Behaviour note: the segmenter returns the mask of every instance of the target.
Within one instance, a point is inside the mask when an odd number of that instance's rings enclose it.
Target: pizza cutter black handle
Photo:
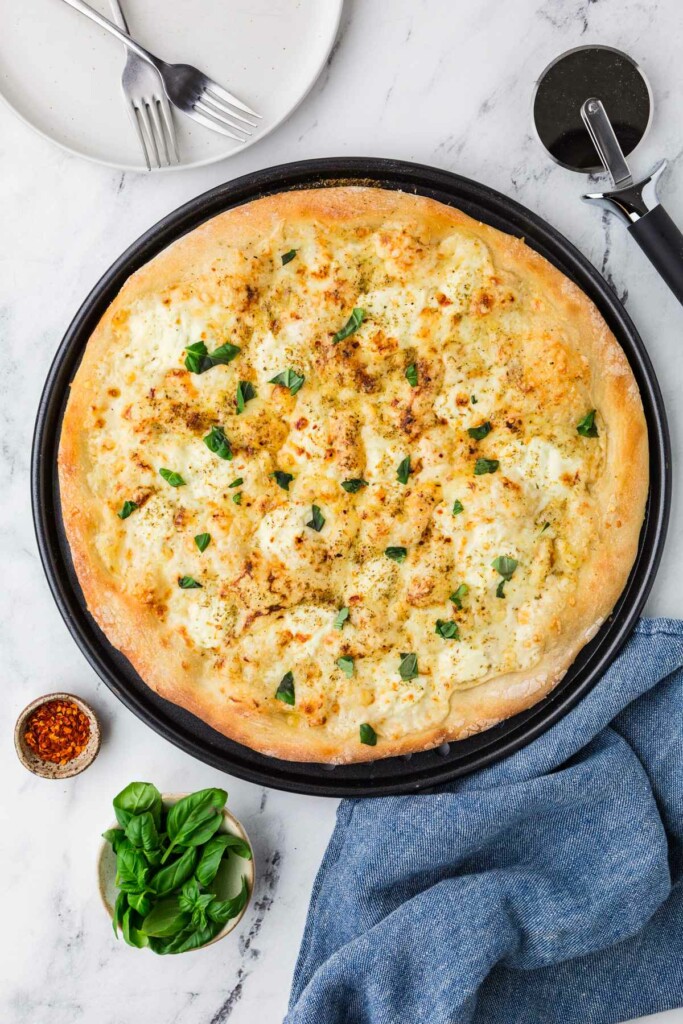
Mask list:
[[[679,301],[683,304],[683,234],[662,206],[659,204],[630,224],[628,230]]]

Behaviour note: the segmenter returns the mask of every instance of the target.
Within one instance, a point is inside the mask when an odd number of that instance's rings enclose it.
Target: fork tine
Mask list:
[[[207,78],[205,81],[205,89],[208,88],[218,97],[245,112],[260,119],[261,116],[213,80]]]
[[[257,123],[245,117],[231,108],[222,101],[213,95],[210,89],[205,88],[202,93],[200,98],[204,103],[213,107],[219,112],[226,115],[248,124],[255,128],[258,127]]]
[[[141,128],[137,110],[135,104],[131,102],[131,109],[132,119],[138,136],[145,160],[148,171],[151,171],[151,167],[146,140]]]
[[[178,152],[175,130],[168,101],[163,94],[158,99],[159,108],[161,119],[165,127],[166,145],[166,149],[169,160],[169,164],[178,164],[180,160]]]
[[[154,136],[155,145],[160,163],[166,166],[170,166],[170,159],[167,144],[158,111],[158,98],[152,95],[148,105]]]
[[[150,161],[158,170],[161,165],[154,138],[150,122],[146,104],[143,101],[137,108],[137,112],[143,134],[145,136]]]
[[[245,142],[244,138],[229,130],[220,123],[198,111],[195,106],[190,109],[183,111],[198,122],[206,127],[225,135],[239,142]]]
[[[232,121],[222,113],[215,110],[210,107],[200,98],[194,103],[194,109],[199,111],[206,116],[230,128],[247,136],[252,135],[247,129]]]

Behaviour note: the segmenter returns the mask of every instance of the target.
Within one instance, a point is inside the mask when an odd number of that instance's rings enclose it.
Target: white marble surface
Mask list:
[[[262,143],[224,164],[163,178],[126,175],[67,156],[0,109],[0,333],[4,371],[0,376],[2,428],[1,639],[3,652],[1,854],[3,923],[0,932],[0,1018],[4,1024],[122,1024],[136,1019],[156,1024],[240,1024],[277,1022],[283,1015],[312,881],[333,823],[335,803],[268,791],[221,775],[175,749],[140,723],[102,685],[76,648],[52,602],[38,559],[31,521],[28,479],[33,420],[42,382],[61,335],[83,297],[121,250],[158,218],[203,190],[243,172],[297,158],[341,154],[396,156],[452,169],[490,184],[540,212],[569,236],[615,284],[646,341],[667,399],[675,456],[683,450],[683,311],[620,227],[578,201],[582,180],[550,163],[531,132],[530,105],[534,77],[559,51],[596,41],[624,48],[643,62],[658,102],[652,131],[633,162],[638,173],[666,154],[673,162],[664,190],[669,211],[683,224],[682,24],[679,0],[491,0],[347,0],[340,37],[326,71],[292,119]],[[237,935],[204,951],[170,959],[153,957],[116,943],[97,899],[94,862],[99,833],[109,819],[110,798],[131,778],[150,779],[168,791],[223,783],[230,791],[230,805],[254,838],[259,878],[255,901]],[[98,761],[83,777],[62,783],[40,781],[18,766],[10,735],[16,713],[36,694],[71,688],[93,702],[104,722],[104,745]],[[666,555],[647,610],[653,614],[683,615],[680,578],[683,532],[679,474]],[[657,1017],[658,1021],[683,1022],[683,1011]]]

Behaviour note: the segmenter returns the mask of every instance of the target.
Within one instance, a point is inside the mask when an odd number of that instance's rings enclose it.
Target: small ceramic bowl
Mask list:
[[[217,895],[220,900],[234,897],[240,890],[242,876],[246,875],[248,890],[247,900],[241,912],[235,917],[228,921],[222,930],[211,940],[203,946],[187,952],[198,952],[219,941],[236,928],[245,914],[253,895],[255,875],[255,866],[253,846],[241,822],[226,808],[222,812],[224,820],[218,832],[230,833],[238,836],[246,841],[252,851],[251,861],[230,853],[223,861],[217,877]],[[116,859],[112,847],[106,840],[102,840],[98,856],[98,882],[101,899],[109,918],[113,920],[113,910],[118,891],[115,883],[116,869]],[[188,794],[184,793],[162,794],[163,805],[167,810]],[[113,828],[119,827],[117,821],[113,821],[108,827]]]
[[[94,711],[84,700],[70,693],[60,692],[44,695],[31,702],[20,714],[15,725],[14,736],[15,749],[23,766],[36,775],[48,779],[65,779],[81,773],[93,762],[100,749],[101,737],[100,727]],[[90,725],[90,732],[88,742],[84,750],[76,757],[62,765],[43,760],[29,747],[24,738],[27,723],[31,714],[41,706],[55,700],[68,701],[74,703],[88,718]]]

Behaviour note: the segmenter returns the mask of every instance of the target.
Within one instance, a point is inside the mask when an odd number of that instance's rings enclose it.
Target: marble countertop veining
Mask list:
[[[484,181],[545,216],[589,256],[623,298],[649,349],[667,401],[675,457],[683,448],[683,311],[617,222],[578,202],[583,180],[551,163],[534,136],[529,114],[534,79],[550,60],[567,48],[596,41],[625,49],[643,63],[657,99],[653,127],[632,165],[641,174],[663,155],[673,162],[663,188],[670,213],[683,224],[682,26],[679,0],[398,0],[347,0],[339,38],[318,84],[288,122],[266,140],[225,163],[174,175],[141,177],[81,161],[48,144],[0,107],[0,233],[0,333],[4,371],[0,379],[2,429],[1,640],[5,691],[0,751],[4,794],[0,806],[3,923],[0,929],[0,1018],[4,1024],[123,1024],[135,1019],[157,1024],[268,1024],[282,1020],[313,878],[333,825],[335,802],[274,792],[222,775],[174,748],[142,724],[113,697],[87,664],[62,623],[43,576],[33,535],[29,494],[29,463],[34,416],[44,377],[61,336],[86,293],[123,249],[156,220],[193,196],[231,177],[284,161],[324,155],[387,155],[435,165]],[[95,858],[100,832],[110,818],[110,799],[130,778],[150,779],[169,792],[223,783],[230,791],[230,806],[246,825],[255,845],[259,881],[253,904],[236,934],[204,951],[175,958],[156,958],[116,943],[100,906],[95,883]],[[74,690],[96,705],[105,729],[101,756],[81,778],[46,783],[26,773],[14,755],[10,735],[17,712],[35,695],[50,690]],[[648,605],[650,614],[683,615],[679,567],[683,549],[683,521],[679,517],[683,476],[678,475],[666,555]],[[658,1016],[657,1021],[683,1022],[681,1011]]]

